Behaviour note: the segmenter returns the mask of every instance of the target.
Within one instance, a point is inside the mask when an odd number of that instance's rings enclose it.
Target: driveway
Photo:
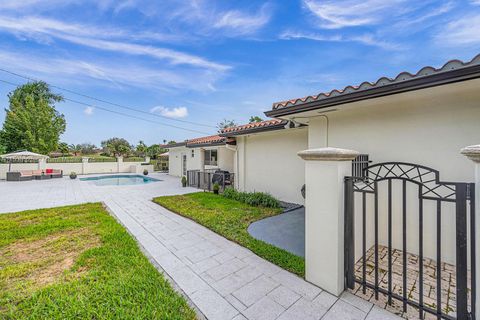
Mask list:
[[[359,298],[347,293],[338,298],[255,255],[250,251],[222,237],[190,220],[177,215],[155,204],[150,200],[156,196],[180,194],[199,191],[191,188],[181,188],[179,179],[163,174],[150,175],[163,181],[144,185],[124,186],[96,186],[91,183],[67,178],[41,181],[15,182],[0,181],[0,213],[84,203],[89,202],[103,202],[109,210],[129,231],[137,240],[153,263],[189,301],[201,318],[225,320],[258,319],[397,319],[397,317]]]

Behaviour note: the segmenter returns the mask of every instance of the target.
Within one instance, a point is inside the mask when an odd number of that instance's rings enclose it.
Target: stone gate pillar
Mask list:
[[[329,147],[326,148],[312,149],[299,152],[299,156],[306,161],[305,168],[306,195],[305,202],[305,272],[306,280],[339,297],[344,288],[344,177],[351,174],[351,161],[360,153],[356,151]]]
[[[117,156],[117,173],[120,173],[122,168],[123,168],[123,156]]]
[[[89,172],[88,168],[89,166],[89,158],[87,157],[82,157],[82,170],[81,174],[88,174]]]
[[[476,319],[480,319],[480,296],[479,292],[480,288],[480,226],[480,219],[478,215],[480,214],[480,145],[472,145],[474,146],[469,146],[462,149],[461,153],[474,162],[475,166],[475,170],[474,174],[475,180],[475,218],[475,246],[476,250],[475,254],[476,264],[475,263],[476,269],[476,282],[475,284],[477,293],[475,302],[476,306]]]

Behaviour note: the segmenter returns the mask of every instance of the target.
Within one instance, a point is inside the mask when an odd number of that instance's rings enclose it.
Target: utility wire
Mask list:
[[[91,107],[108,112],[115,114],[120,115],[131,118],[144,121],[174,128],[192,132],[204,134],[212,134],[210,133],[204,132],[192,129],[189,129],[169,124],[167,124],[152,120],[139,117],[125,113],[105,108],[100,106],[89,104],[66,97],[64,97],[64,100],[72,102],[78,104]],[[11,82],[6,80],[0,79],[0,83],[1,82],[17,87],[21,85],[21,84]]]
[[[206,127],[217,128],[214,126],[201,123],[184,120],[171,118],[157,114],[144,111],[139,109],[124,105],[119,104],[98,98],[81,93],[54,85],[50,85],[51,87],[83,97],[114,106],[132,111],[141,113],[146,114],[150,116],[154,116],[172,121],[174,121]],[[35,79],[31,77],[27,76],[1,68],[0,67],[0,71],[19,77],[23,78],[30,81],[36,81],[41,79]]]

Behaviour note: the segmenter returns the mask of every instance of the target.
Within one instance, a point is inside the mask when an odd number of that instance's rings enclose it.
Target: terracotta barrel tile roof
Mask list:
[[[424,67],[414,74],[407,72],[401,72],[394,78],[382,77],[374,82],[364,82],[357,86],[353,86],[349,85],[342,89],[336,89],[318,94],[290,100],[273,103],[272,110],[276,110],[301,105],[306,103],[324,100],[338,96],[348,95],[348,94],[390,85],[394,85],[416,79],[423,78],[438,74],[445,73],[456,70],[466,68],[471,66],[480,65],[480,54],[479,54],[468,62],[463,62],[459,60],[451,60],[446,63],[440,68],[437,69],[433,67],[429,66]]]
[[[262,128],[267,129],[284,125],[288,122],[287,121],[278,119],[271,119],[273,120],[269,120],[258,122],[253,122],[251,123],[238,126],[226,128],[221,131],[221,135],[226,135],[236,133],[241,133],[256,129],[258,129]]]
[[[190,145],[195,144],[193,145],[200,144],[207,144],[220,143],[225,141],[225,138],[218,135],[213,135],[211,136],[201,137],[187,140],[187,146]]]

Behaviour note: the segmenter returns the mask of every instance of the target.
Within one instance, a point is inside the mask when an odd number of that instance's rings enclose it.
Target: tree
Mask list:
[[[58,151],[64,155],[68,154],[69,152],[69,148],[68,144],[64,142],[60,142],[58,146]]]
[[[147,146],[141,139],[138,144],[135,149],[136,149],[136,152],[137,156],[145,156],[148,147]]]
[[[7,149],[4,145],[0,143],[0,155],[3,154],[4,154],[8,151],[6,151]]]
[[[18,87],[13,91],[8,94],[9,102],[9,106],[6,110],[6,114],[0,136],[8,152],[25,149],[35,152],[47,154],[58,149],[60,135],[64,133],[66,128],[66,122],[64,116],[55,109],[55,103],[63,101],[63,96],[52,93],[47,83],[39,81],[28,83]]]
[[[117,138],[115,137],[101,142],[102,147],[105,153],[109,155],[110,156],[124,156],[130,154],[132,150],[132,146],[130,145],[128,141],[122,138]]]
[[[229,120],[225,119],[223,120],[217,124],[217,127],[219,130],[220,131],[227,128],[237,126],[236,122],[233,120]]]
[[[146,154],[150,157],[154,159],[156,159],[158,155],[162,154],[163,153],[167,151],[158,144],[153,144],[147,148],[147,150]]]
[[[80,144],[72,144],[68,146],[69,152],[74,154],[74,156],[78,156],[81,152],[82,148]]]
[[[264,120],[258,116],[251,116],[249,120],[249,123],[261,122]]]
[[[97,148],[94,144],[88,143],[83,143],[81,144],[80,145],[80,151],[82,155],[90,155],[95,153]]]

